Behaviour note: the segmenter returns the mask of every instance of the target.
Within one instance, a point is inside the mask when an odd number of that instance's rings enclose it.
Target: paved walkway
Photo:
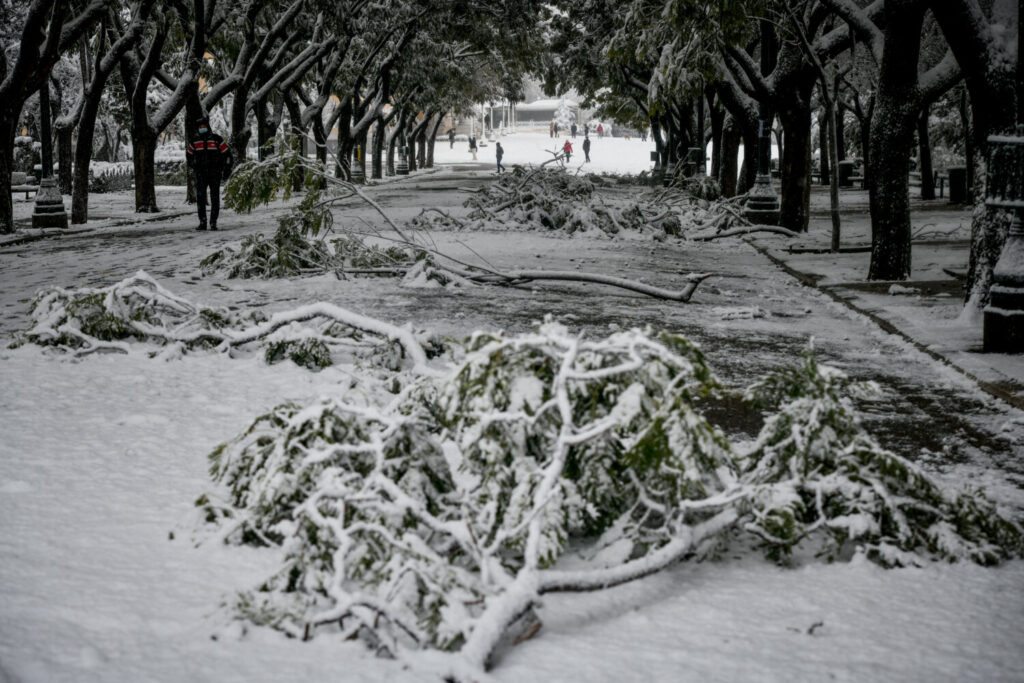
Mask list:
[[[141,268],[158,277],[172,290],[204,304],[281,309],[319,298],[391,321],[408,323],[458,338],[477,328],[523,331],[550,314],[592,336],[635,325],[672,329],[700,343],[717,374],[730,386],[742,387],[765,372],[788,363],[813,341],[818,356],[855,377],[880,383],[881,399],[867,406],[866,420],[886,445],[959,481],[968,479],[984,485],[1002,500],[1019,500],[1024,481],[1024,414],[1019,409],[1020,385],[1000,384],[1006,401],[993,398],[991,370],[1012,378],[1023,368],[1024,359],[979,354],[969,348],[949,353],[920,331],[929,329],[919,312],[925,295],[861,292],[867,255],[790,253],[792,242],[780,237],[761,237],[748,244],[733,240],[703,244],[634,238],[612,240],[534,233],[435,233],[437,249],[468,260],[479,258],[499,268],[575,269],[643,279],[651,284],[676,288],[685,272],[714,272],[687,306],[591,286],[555,283],[527,289],[472,288],[464,291],[409,289],[393,278],[358,278],[340,281],[332,276],[268,282],[203,277],[197,263],[209,253],[257,232],[271,233],[284,207],[274,205],[246,217],[225,212],[218,233],[194,233],[192,215],[167,201],[170,215],[25,243],[0,245],[0,331],[5,337],[28,324],[26,304],[38,289],[48,286],[107,285]],[[458,209],[468,190],[492,179],[490,172],[458,170],[416,175],[369,190],[395,220],[405,220],[427,205]],[[361,230],[381,221],[364,203],[348,201],[336,212],[336,228]],[[727,401],[716,418],[728,430],[752,434],[759,417]],[[844,220],[844,245],[864,244],[867,222],[854,193]],[[936,205],[924,213],[930,223],[957,226],[967,214],[963,209]],[[827,241],[827,216],[817,215],[809,237],[796,241],[802,250]],[[936,294],[935,310],[957,310],[956,297]],[[111,220],[129,220],[128,203],[118,199],[110,205],[127,207],[123,217],[112,211]],[[921,277],[934,277],[935,264],[922,268]],[[914,290],[915,282],[899,285]]]

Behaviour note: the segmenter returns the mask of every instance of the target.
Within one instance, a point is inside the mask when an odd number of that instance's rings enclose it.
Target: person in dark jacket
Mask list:
[[[456,135],[455,134],[454,128],[450,128],[448,132],[448,135],[450,143],[450,149],[453,149]]]
[[[504,152],[503,148],[500,142],[497,142],[495,151],[496,155],[497,167],[497,173],[501,173],[504,169],[502,165],[502,160]]]
[[[211,131],[208,117],[203,116],[196,121],[198,131],[196,137],[186,146],[186,159],[188,166],[194,170],[196,178],[196,189],[199,219],[198,231],[205,231],[207,227],[206,205],[208,195],[210,202],[209,226],[211,230],[217,230],[217,223],[220,205],[220,181],[229,176],[233,165],[233,158],[229,147],[221,136]]]
[[[576,124],[577,123],[572,123],[571,126],[571,136],[574,140],[577,136],[577,134],[578,128]]]
[[[590,163],[590,158],[589,153],[591,146],[591,142],[589,137],[585,135],[584,140],[582,144],[582,148],[585,155],[585,163]]]

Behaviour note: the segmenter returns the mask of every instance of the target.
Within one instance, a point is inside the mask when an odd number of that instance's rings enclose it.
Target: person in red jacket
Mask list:
[[[210,201],[209,225],[211,230],[217,230],[217,223],[220,205],[220,181],[230,175],[233,163],[232,155],[229,147],[221,136],[211,131],[208,117],[203,116],[196,121],[198,131],[196,137],[186,146],[186,159],[188,166],[194,170],[196,178],[196,189],[199,219],[199,224],[196,230],[203,231],[207,229],[206,207],[208,193]]]
[[[573,150],[571,142],[566,138],[563,148],[563,153],[565,158],[565,162],[569,164]]]

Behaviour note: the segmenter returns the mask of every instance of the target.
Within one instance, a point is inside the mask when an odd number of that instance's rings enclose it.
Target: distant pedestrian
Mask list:
[[[565,162],[568,164],[570,161],[573,150],[571,143],[568,139],[566,139],[562,149],[565,158]]]
[[[554,122],[552,121],[549,125],[549,137],[554,138],[555,134]]]
[[[585,135],[584,140],[582,144],[582,148],[585,155],[585,163],[589,163],[591,161],[590,158],[589,153],[591,146],[591,142],[589,137]]]
[[[603,126],[603,125],[599,123],[596,130],[597,130],[598,135],[599,139],[604,137],[603,136],[604,131]]]
[[[646,142],[647,138],[647,132],[646,128],[641,130],[641,138],[642,142]]]
[[[504,169],[502,165],[502,160],[504,152],[503,148],[500,142],[497,142],[495,151],[496,155],[497,167],[497,173],[501,173]]]
[[[571,138],[576,139],[578,130],[577,126],[574,122],[571,126]]]
[[[554,137],[558,137],[560,133],[560,127],[559,125],[556,121],[554,124]]]
[[[220,186],[221,180],[230,176],[233,160],[230,149],[222,137],[211,130],[208,117],[203,116],[196,120],[197,134],[186,148],[186,157],[187,165],[194,170],[196,178],[196,188],[199,222],[197,230],[202,231],[207,230],[206,204],[208,195],[210,202],[209,229],[216,230],[220,206]]]
[[[455,133],[454,128],[450,128],[448,132],[448,136],[450,143],[450,149],[453,149],[454,145],[455,137]]]
[[[469,138],[469,150],[472,155],[474,161],[477,160],[477,141],[475,136],[471,135]]]

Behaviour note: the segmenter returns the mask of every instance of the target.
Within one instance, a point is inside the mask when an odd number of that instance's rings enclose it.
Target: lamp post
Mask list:
[[[768,103],[762,100],[759,104],[758,171],[754,186],[750,189],[743,215],[754,224],[778,225],[780,213],[780,200],[771,183],[771,133],[773,113]],[[775,38],[771,24],[763,19],[760,26],[761,32],[760,66],[762,75],[767,76],[775,68],[775,51],[774,42]]]
[[[52,143],[50,123],[49,89],[48,81],[45,81],[39,92],[40,108],[40,128],[42,140],[42,162],[40,174],[40,185],[36,195],[32,218],[32,228],[68,228],[68,217],[63,203],[63,199],[53,176]]]
[[[985,197],[985,206],[1014,210],[1014,215],[1007,238],[993,272],[993,283],[990,289],[990,304],[984,308],[984,350],[988,352],[1009,353],[1024,353],[1024,126],[1018,124],[1016,136],[990,136],[987,140],[987,165]]]

